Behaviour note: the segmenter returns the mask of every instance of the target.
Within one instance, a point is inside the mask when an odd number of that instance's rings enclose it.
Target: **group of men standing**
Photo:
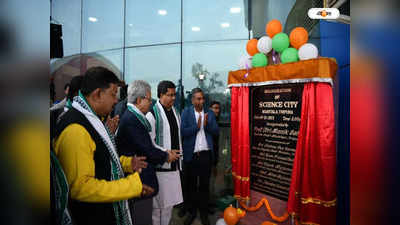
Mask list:
[[[197,208],[199,209],[201,222],[205,225],[209,225],[208,212],[208,204],[211,168],[216,159],[214,143],[219,131],[215,114],[210,110],[204,109],[204,92],[199,88],[192,89],[192,106],[185,108],[180,116],[174,106],[176,92],[174,83],[170,81],[161,81],[157,88],[158,101],[152,106],[151,86],[146,82],[139,79],[128,85],[126,109],[121,117],[109,118],[110,114],[118,100],[117,95],[119,80],[114,73],[103,67],[95,67],[88,70],[83,77],[79,91],[72,101],[70,109],[59,118],[54,130],[52,145],[52,165],[59,168],[55,170],[53,178],[54,188],[52,195],[54,199],[53,216],[58,224],[81,224],[168,225],[171,219],[173,206],[183,203],[189,215],[183,224],[190,225],[196,217]],[[183,169],[184,181],[182,186],[180,174]]]

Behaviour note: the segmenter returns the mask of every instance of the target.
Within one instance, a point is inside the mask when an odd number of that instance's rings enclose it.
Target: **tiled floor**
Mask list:
[[[210,187],[211,196],[210,201],[214,202],[218,199],[217,198],[225,196],[227,191],[228,193],[230,188],[232,191],[232,182],[230,172],[229,170],[229,174],[224,175],[224,171],[223,164],[220,164],[222,165],[217,167],[217,176],[211,177],[211,189]],[[171,225],[183,225],[185,219],[188,215],[188,212],[184,217],[180,218],[178,215],[179,210],[178,208],[174,208],[172,218],[170,224]],[[210,214],[209,216],[210,222],[211,225],[214,225],[218,219],[222,217],[222,211],[218,210],[218,208],[216,208],[214,214]],[[201,225],[200,217],[198,211],[197,216],[197,217],[192,224],[193,225]]]
[[[183,225],[185,218],[189,215],[187,214],[181,218],[177,215],[178,213],[178,209],[174,209],[173,212],[172,219],[170,223],[170,225]],[[209,215],[210,223],[211,225],[215,225],[217,220],[219,219],[222,213],[223,212],[216,212],[215,214],[211,215]],[[202,225],[202,222],[201,224],[199,213],[197,213],[198,215],[197,217],[192,224],[193,225]]]
[[[229,192],[233,193],[233,187],[231,171],[231,163],[229,143],[230,143],[229,134],[229,128],[223,128],[221,129],[220,143],[219,162],[217,166],[217,174],[212,175],[210,182],[211,186],[210,191],[211,196],[210,201],[214,202],[219,198],[226,196]],[[256,212],[247,212],[245,217],[240,220],[237,225],[261,225],[265,221],[273,221],[267,212],[267,210],[264,206]],[[270,197],[266,196],[254,191],[251,191],[251,200],[250,205],[253,206],[263,197],[267,197],[273,211],[278,216],[282,216],[286,209],[286,202]],[[184,221],[188,214],[181,218],[178,216],[179,208],[174,208],[171,221],[169,225],[183,225]],[[211,225],[215,225],[217,220],[223,216],[223,211],[219,210],[216,207],[215,214],[209,215],[210,223]],[[191,225],[202,225],[199,214],[197,212],[197,217]],[[288,225],[290,224],[289,220],[282,223],[273,222],[280,225]]]
[[[210,192],[211,196],[210,201],[215,203],[218,198],[226,196],[228,192],[229,193],[233,194],[233,187],[231,171],[231,167],[230,148],[229,149],[230,141],[229,137],[230,135],[230,128],[220,128],[220,141],[219,158],[219,162],[217,166],[217,173],[212,175],[210,179]],[[172,217],[170,225],[183,225],[185,218],[189,215],[187,214],[182,218],[179,217],[178,214],[179,209],[174,208]],[[223,212],[215,208],[215,214],[209,215],[210,223],[211,225],[215,225],[216,221],[221,217]],[[201,225],[199,213],[197,213],[197,217],[191,225]]]

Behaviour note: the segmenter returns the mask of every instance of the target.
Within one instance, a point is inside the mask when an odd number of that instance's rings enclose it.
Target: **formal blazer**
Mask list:
[[[146,156],[146,160],[148,164],[147,168],[143,169],[140,175],[141,181],[145,184],[150,186],[155,189],[155,191],[152,196],[155,196],[158,192],[158,183],[155,171],[155,166],[164,164],[167,160],[168,154],[159,149],[154,146],[149,133],[144,126],[134,114],[130,111],[126,110],[123,115],[120,121],[120,125],[116,137],[116,142],[118,151],[120,155],[133,156],[135,155],[140,156]]]
[[[197,134],[200,130],[197,125],[197,122],[194,111],[194,107],[191,106],[184,109],[182,113],[181,120],[181,132],[183,140],[183,152],[184,162],[189,162],[192,160],[196,139]],[[208,113],[208,120],[207,124],[204,129],[206,137],[207,144],[210,151],[213,151],[213,135],[217,135],[219,133],[219,129],[216,121],[215,114],[211,110],[204,108],[204,113]],[[213,158],[214,154],[211,154]]]

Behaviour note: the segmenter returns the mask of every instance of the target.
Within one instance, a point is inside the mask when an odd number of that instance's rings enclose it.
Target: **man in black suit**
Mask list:
[[[152,224],[152,206],[153,198],[158,192],[158,183],[155,171],[155,168],[162,165],[167,162],[169,163],[175,161],[179,158],[179,150],[171,150],[163,151],[156,147],[150,136],[151,127],[145,115],[150,110],[151,102],[151,87],[147,82],[140,80],[136,80],[128,86],[128,99],[127,108],[120,121],[120,125],[117,134],[117,144],[120,154],[131,156],[146,156],[146,160],[148,164],[147,168],[143,169],[140,175],[142,183],[151,187],[155,190],[153,194],[148,197],[142,198],[137,198],[133,200],[132,214],[136,225],[147,225]]]

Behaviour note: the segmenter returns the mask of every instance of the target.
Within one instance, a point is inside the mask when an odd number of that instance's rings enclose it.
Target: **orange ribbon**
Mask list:
[[[242,201],[239,201],[240,205],[246,210],[251,212],[254,211],[258,210],[263,204],[265,205],[267,209],[269,214],[273,220],[279,222],[283,222],[287,220],[289,216],[290,215],[286,212],[281,216],[279,217],[275,215],[272,211],[268,201],[266,198],[262,198],[256,205],[257,206],[250,207],[246,206]]]

